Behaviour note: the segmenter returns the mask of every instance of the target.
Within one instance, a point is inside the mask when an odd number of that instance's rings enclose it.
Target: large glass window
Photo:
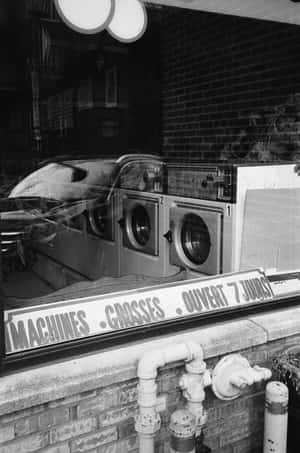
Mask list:
[[[0,165],[1,293],[6,355],[15,357],[18,353],[88,337],[92,331],[83,310],[64,310],[66,301],[191,279],[262,268],[268,273],[298,271],[300,247],[298,238],[300,211],[299,145],[300,141],[299,28],[295,25],[169,7],[147,3],[148,24],[145,34],[133,43],[120,42],[105,31],[86,35],[78,33],[63,23],[51,0],[23,0],[13,4],[6,1],[0,9],[1,56],[0,97],[0,138],[1,142]],[[148,322],[165,320],[156,299],[122,305],[117,302],[100,323],[101,329],[124,330]],[[47,307],[43,315],[33,307]]]

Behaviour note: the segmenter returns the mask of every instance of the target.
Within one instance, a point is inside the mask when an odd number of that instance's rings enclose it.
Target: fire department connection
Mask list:
[[[169,346],[163,349],[149,351],[139,360],[137,372],[139,380],[138,389],[138,398],[139,410],[135,422],[135,427],[139,437],[139,452],[144,453],[154,453],[154,441],[161,424],[159,412],[157,408],[158,402],[156,378],[159,368],[167,364],[182,360],[186,361],[185,372],[180,379],[179,385],[186,400],[186,409],[175,411],[171,416],[169,428],[170,438],[170,453],[176,453],[180,452],[195,453],[204,426],[207,420],[207,416],[203,404],[205,397],[205,388],[211,385],[214,393],[220,400],[232,400],[240,396],[244,388],[258,382],[269,380],[271,376],[271,370],[256,365],[251,367],[247,359],[239,354],[230,354],[222,358],[217,364],[213,370],[208,370],[203,359],[203,350],[200,345],[192,342]],[[268,447],[271,443],[274,449],[272,453],[286,453],[286,441],[287,423],[285,411],[279,419],[274,407],[278,408],[283,399],[286,408],[286,395],[284,384],[272,382],[267,388],[267,397],[268,401],[265,419],[265,440],[264,453],[270,453]]]

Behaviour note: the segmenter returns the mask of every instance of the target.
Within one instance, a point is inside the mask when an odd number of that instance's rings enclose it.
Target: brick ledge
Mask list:
[[[292,308],[230,322],[218,323],[202,329],[191,329],[184,332],[158,338],[111,349],[87,355],[78,356],[72,359],[44,365],[6,376],[0,377],[0,415],[6,414],[83,392],[131,379],[136,377],[136,366],[139,359],[149,349],[161,348],[167,345],[189,341],[195,341],[203,346],[205,358],[218,356],[264,344],[270,341],[295,335],[300,333],[300,308]]]

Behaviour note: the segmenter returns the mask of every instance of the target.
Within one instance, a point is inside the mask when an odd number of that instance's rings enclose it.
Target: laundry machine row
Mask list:
[[[87,211],[85,217],[86,223],[85,228],[71,228],[61,233],[55,238],[52,248],[48,253],[55,255],[61,262],[87,277],[93,279],[105,276],[110,277],[115,277],[132,274],[160,277],[176,273],[178,268],[169,264],[167,259],[168,243],[163,235],[167,230],[167,216],[166,198],[164,194],[125,189],[115,188],[109,199],[104,202],[100,201],[98,205]],[[68,248],[63,245],[68,243]]]
[[[164,193],[143,193],[136,191],[119,189],[119,205],[122,216],[119,222],[119,265],[120,275],[135,273],[153,276],[164,276],[171,275],[182,269],[188,269],[200,275],[213,275],[257,268],[286,270],[287,263],[295,262],[295,256],[284,260],[277,257],[281,254],[270,251],[269,243],[261,254],[257,247],[264,247],[264,242],[269,242],[270,232],[267,225],[272,225],[272,221],[267,223],[261,214],[256,217],[256,213],[261,204],[256,201],[255,193],[272,193],[272,199],[275,204],[281,200],[283,193],[294,199],[293,203],[300,207],[299,191],[300,180],[295,163],[289,162],[263,164],[259,163],[234,164],[230,163],[168,164],[167,175],[167,186]],[[253,213],[252,223],[259,232],[261,238],[266,238],[257,246],[254,231],[249,233],[249,212]],[[287,219],[282,217],[280,229],[284,230]],[[291,214],[291,222],[296,217]]]
[[[115,189],[114,209],[111,209],[110,237],[98,235],[101,243],[103,256],[102,263],[107,263],[106,276],[108,271],[113,275],[139,274],[154,277],[160,277],[173,275],[183,269],[188,269],[203,275],[212,275],[231,270],[232,252],[230,245],[232,241],[232,221],[234,214],[234,209],[230,204],[219,202],[212,203],[208,201],[185,197],[123,189]]]
[[[275,201],[280,189],[289,189],[300,188],[300,179],[293,163],[271,164],[244,164],[200,163],[196,165],[168,164],[167,183],[165,189],[140,190],[120,184],[113,192],[108,202],[87,213],[87,225],[85,234],[81,231],[66,232],[56,239],[62,261],[82,274],[94,279],[103,276],[111,276],[115,277],[132,274],[160,277],[176,274],[180,269],[188,269],[200,275],[212,275],[246,270],[251,256],[251,268],[263,266],[258,253],[249,249],[250,244],[247,238],[245,224],[245,212],[249,211],[249,202],[254,199],[252,191],[258,189],[273,190]],[[274,260],[273,255],[264,254],[264,267],[280,269],[281,263]],[[262,235],[268,236],[269,231],[261,231]],[[250,241],[251,247],[255,247],[254,241]],[[258,217],[257,229],[260,221]]]

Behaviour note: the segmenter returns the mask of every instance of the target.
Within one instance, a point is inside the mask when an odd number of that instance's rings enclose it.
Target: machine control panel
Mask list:
[[[176,164],[168,164],[167,175],[167,193],[170,195],[174,195],[195,198],[228,202],[233,201],[234,197],[234,168],[232,165],[220,164],[206,164],[188,164],[184,165]]]
[[[123,189],[128,189],[141,191],[155,193],[162,193],[164,189],[165,168],[163,162],[155,161],[143,161],[139,161],[131,163],[124,168],[121,173],[119,183],[119,187]]]

